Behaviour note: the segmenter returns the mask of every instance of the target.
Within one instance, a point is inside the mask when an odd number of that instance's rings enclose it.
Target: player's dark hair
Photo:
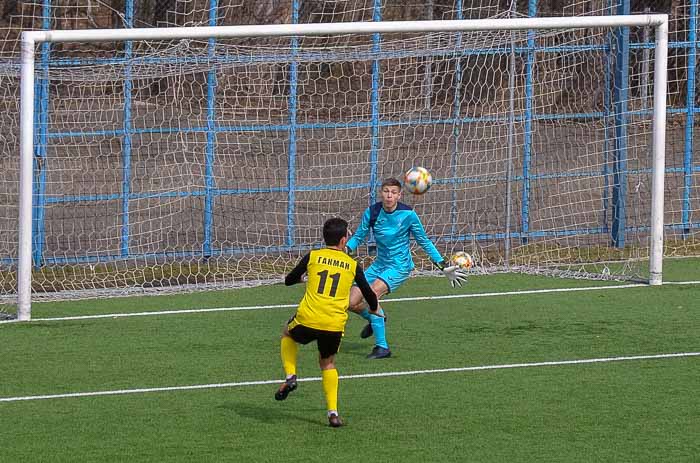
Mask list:
[[[380,189],[382,189],[386,186],[394,186],[399,188],[399,189],[403,188],[399,180],[395,178],[391,177],[384,180],[381,184]]]
[[[348,222],[340,218],[331,218],[324,223],[323,230],[323,237],[326,245],[331,246],[337,246],[340,242],[341,239],[347,235],[348,227]]]

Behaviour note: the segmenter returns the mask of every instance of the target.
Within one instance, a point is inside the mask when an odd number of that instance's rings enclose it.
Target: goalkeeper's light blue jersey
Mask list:
[[[399,202],[396,209],[388,214],[383,208],[382,203],[379,202],[367,208],[363,214],[360,225],[346,245],[353,252],[365,241],[371,227],[373,231],[377,247],[377,256],[373,265],[377,265],[410,271],[415,267],[410,252],[410,234],[416,241],[423,249],[434,263],[442,262],[443,258],[427,235],[419,218],[411,207]]]

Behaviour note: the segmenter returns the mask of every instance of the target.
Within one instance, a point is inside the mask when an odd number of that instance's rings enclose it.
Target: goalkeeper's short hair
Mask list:
[[[386,186],[395,186],[399,188],[399,189],[403,187],[402,186],[401,182],[397,179],[393,177],[391,177],[382,181],[380,188],[381,189],[382,189]]]

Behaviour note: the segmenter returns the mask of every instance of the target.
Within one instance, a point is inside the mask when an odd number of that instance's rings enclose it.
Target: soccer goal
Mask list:
[[[330,216],[341,216],[356,225],[364,208],[377,200],[381,179],[399,176],[414,165],[427,168],[435,179],[431,190],[419,197],[404,193],[402,200],[418,210],[428,233],[445,256],[464,250],[475,256],[478,272],[515,271],[598,278],[633,278],[660,284],[662,275],[667,15],[502,19],[26,32],[22,33],[19,252],[3,269],[18,276],[5,292],[18,298],[17,318],[29,320],[31,300],[219,288],[277,282],[304,252],[321,245],[320,226]],[[430,263],[416,251],[417,271],[431,271]],[[638,45],[642,36],[654,37],[655,43]],[[372,255],[372,242],[359,255]]]

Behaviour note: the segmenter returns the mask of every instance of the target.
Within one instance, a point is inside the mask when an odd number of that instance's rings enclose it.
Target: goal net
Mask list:
[[[656,33],[665,16],[652,16],[580,18],[499,19],[482,22],[456,21],[325,24],[321,25],[163,29],[34,33],[33,80],[31,108],[31,138],[23,135],[24,166],[31,167],[31,207],[22,218],[32,224],[18,240],[29,244],[31,299],[88,297],[156,291],[213,289],[278,282],[304,252],[321,245],[321,224],[331,216],[342,216],[356,226],[365,207],[379,200],[379,182],[419,165],[428,169],[435,180],[430,191],[421,197],[404,193],[402,200],[416,209],[429,235],[445,257],[464,249],[476,258],[475,272],[515,271],[595,278],[649,279],[654,214],[662,214],[663,198],[652,198],[654,159],[664,162],[655,140],[663,142],[663,118],[654,138],[654,120],[664,113],[663,96],[653,102],[660,48],[638,52],[630,47],[630,37]],[[21,255],[2,266],[6,274],[22,273]],[[414,249],[418,272],[433,268],[420,249]],[[4,295],[16,297],[14,278],[5,278]],[[359,258],[372,259],[371,239]],[[7,199],[20,201],[16,192]]]

